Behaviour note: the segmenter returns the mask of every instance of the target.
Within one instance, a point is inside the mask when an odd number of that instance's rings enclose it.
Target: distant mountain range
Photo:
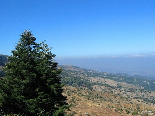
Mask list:
[[[133,55],[135,56],[130,56],[112,57],[100,57],[92,58],[94,57],[86,58],[55,58],[56,62],[58,62],[59,65],[74,65],[83,68],[85,68],[99,71],[111,73],[125,73],[133,76],[136,75],[136,76],[138,75],[143,76],[149,78],[155,78],[155,55]],[[4,55],[0,54],[0,66],[4,66],[4,65],[7,61],[7,55]]]
[[[7,57],[9,56],[0,54],[0,66],[4,66],[7,61]]]
[[[88,58],[56,58],[56,61],[61,65],[73,65],[78,66],[84,68],[100,71],[111,73],[125,73],[131,75],[138,75],[147,77],[151,78],[155,78],[155,56],[153,55],[145,56],[141,56],[135,55],[137,56],[133,56],[115,57],[106,57]]]

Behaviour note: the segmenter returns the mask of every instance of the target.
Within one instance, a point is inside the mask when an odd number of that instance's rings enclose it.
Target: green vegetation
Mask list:
[[[30,31],[25,31],[25,32],[21,34],[21,36],[20,40],[13,51],[12,52],[13,55],[8,57],[8,61],[9,61],[6,65],[4,69],[5,73],[5,77],[1,78],[0,85],[0,107],[1,113],[5,115],[10,114],[17,114],[27,116],[63,116],[66,108],[67,109],[69,107],[65,100],[67,98],[62,95],[63,89],[62,90],[63,85],[61,83],[61,78],[59,75],[61,72],[61,70],[57,68],[57,63],[52,59],[56,56],[55,55],[51,53],[50,49],[44,42],[40,43],[39,44],[35,42],[36,38],[32,35]]]
[[[1,91],[0,102],[0,108],[4,114],[10,114],[10,113],[22,115],[41,115],[39,116],[48,115],[59,115],[63,116],[65,110],[70,106],[65,102],[66,98],[62,94],[62,84],[73,87],[78,89],[78,92],[74,90],[67,91],[66,95],[71,97],[74,93],[75,94],[100,105],[101,103],[106,101],[112,103],[118,104],[120,106],[118,108],[116,107],[117,112],[126,112],[126,114],[130,114],[135,115],[140,114],[144,110],[138,104],[136,108],[124,108],[120,103],[125,101],[129,104],[134,105],[135,101],[139,104],[146,106],[150,106],[155,104],[155,80],[150,80],[146,78],[142,78],[138,76],[130,76],[126,74],[115,74],[103,72],[94,71],[94,70],[80,68],[76,66],[60,66],[59,65],[57,69],[57,63],[52,59],[56,56],[50,52],[50,50],[44,42],[37,44],[34,38],[29,31],[23,33],[22,37],[16,47],[16,50],[12,51],[13,55],[8,58],[8,62],[3,72],[1,65],[0,70],[0,75],[1,79],[0,84]],[[72,103],[74,105],[74,101],[78,101],[81,99],[76,100],[73,96],[68,103]],[[114,108],[114,105],[108,104],[107,108]],[[4,76],[4,71],[6,71],[6,76]],[[3,65],[7,62],[1,57],[5,63]],[[30,38],[26,35],[29,34]],[[134,99],[134,101],[131,100]]]
[[[117,82],[124,82],[128,84],[131,84],[144,87],[144,89],[152,91],[155,91],[155,79],[148,79],[143,77],[137,76],[132,76],[125,74],[117,74],[102,72],[95,71],[93,70],[85,69],[74,66],[72,66],[72,69],[74,69],[74,76],[77,72],[77,74],[80,72],[82,76],[86,78],[89,77],[96,77],[94,78],[99,77],[101,78],[113,80]],[[60,66],[64,69],[66,70],[64,71],[68,71],[65,69],[65,66]],[[117,86],[120,87],[121,89],[121,86]]]
[[[138,113],[138,111],[134,111],[133,113],[132,111],[132,115],[137,115]]]
[[[61,82],[65,84],[66,85],[75,86],[82,87],[86,87],[91,90],[92,90],[92,85],[95,83],[91,83],[86,79],[79,76],[74,75],[76,76],[71,75],[76,72],[72,71],[68,71],[64,70],[66,71],[63,70],[61,74],[62,78]]]
[[[61,75],[62,79],[62,83],[65,83],[66,85],[83,88],[87,88],[90,90],[101,91],[106,92],[127,98],[136,99],[139,103],[143,102],[142,103],[148,104],[150,103],[155,104],[154,99],[155,101],[155,98],[154,91],[146,90],[150,88],[145,88],[147,84],[147,86],[152,85],[153,87],[151,88],[155,87],[154,83],[153,82],[155,81],[153,81],[149,83],[150,80],[138,77],[131,76],[124,74],[115,74],[103,72],[93,71],[94,70],[80,68],[76,66],[58,66],[63,69]],[[92,96],[87,96],[89,100],[89,98]]]
[[[130,114],[130,111],[126,109],[125,108],[126,114]]]

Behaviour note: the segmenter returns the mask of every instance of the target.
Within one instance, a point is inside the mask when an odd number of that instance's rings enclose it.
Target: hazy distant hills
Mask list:
[[[4,66],[7,61],[7,57],[9,56],[0,54],[0,66]]]
[[[144,76],[152,78],[152,77],[155,78],[155,55],[149,55],[147,56],[132,56],[114,57],[105,57],[87,58],[58,58],[56,57],[55,59],[58,63],[60,65],[74,65],[83,68],[85,68],[99,71],[113,73],[125,73],[131,75],[137,75]],[[0,66],[4,66],[4,65],[7,61],[7,55],[4,55],[0,54]]]
[[[100,71],[112,73],[126,73],[130,75],[137,75],[151,77],[149,78],[154,77],[155,79],[155,56],[153,55],[149,55],[151,56],[139,56],[121,57],[107,57],[89,58],[57,58],[56,61],[61,65],[73,65],[78,66],[84,68]]]
[[[9,56],[0,54],[0,77],[3,77],[4,76],[4,72],[2,70],[3,67],[7,61],[7,57]]]

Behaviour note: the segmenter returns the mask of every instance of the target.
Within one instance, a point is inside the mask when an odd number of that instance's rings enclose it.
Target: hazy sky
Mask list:
[[[71,57],[92,56],[113,55],[136,54],[150,54],[155,53],[155,0],[1,0],[0,3],[0,54],[11,55],[11,50],[14,50],[15,43],[19,42],[20,34],[26,29],[30,29],[35,37],[37,38],[37,42],[42,42],[44,39],[49,46],[49,47],[53,47],[52,52],[58,56],[56,57]]]

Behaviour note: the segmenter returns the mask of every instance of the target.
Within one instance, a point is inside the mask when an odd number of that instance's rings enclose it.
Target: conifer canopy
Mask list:
[[[61,72],[61,70],[57,68],[58,63],[54,61],[55,54],[52,53],[51,50],[45,42],[37,43],[36,44],[36,39],[32,34],[31,32],[26,30],[21,35],[20,41],[16,44],[15,50],[12,51],[12,55],[8,57],[8,64],[7,62],[4,69],[5,73],[5,77],[2,78],[0,82],[0,112],[4,114],[17,114],[25,116],[64,116],[64,111],[68,108],[68,104],[66,102],[66,97],[62,96],[63,88],[62,90],[63,85],[61,83],[61,78],[59,75]]]

